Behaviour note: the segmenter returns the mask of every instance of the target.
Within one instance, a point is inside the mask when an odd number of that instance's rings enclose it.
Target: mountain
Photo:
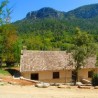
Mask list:
[[[98,4],[93,4],[91,5],[86,5],[75,9],[68,12],[64,12],[58,11],[52,8],[46,7],[43,8],[37,11],[33,11],[28,13],[27,12],[26,19],[33,19],[31,18],[36,19],[51,18],[56,18],[61,19],[69,17],[82,18],[84,19],[93,18],[97,16],[98,16]]]
[[[91,5],[86,5],[73,10],[68,12],[67,14],[66,12],[66,16],[69,17],[83,18],[86,19],[90,18],[94,18],[94,17],[98,16],[98,4],[93,4]]]
[[[47,18],[60,18],[64,17],[64,13],[56,10],[52,8],[46,7],[43,8],[37,11],[33,11],[28,13],[27,12],[26,19],[33,19],[31,18],[35,19],[39,19],[38,18],[40,19]]]
[[[67,31],[65,32],[73,33],[75,32],[75,28],[78,27],[83,30],[93,34],[98,34],[98,4],[93,4],[89,5],[86,5],[75,9],[68,12],[64,12],[58,11],[52,8],[46,7],[43,8],[39,10],[35,11],[28,12],[25,18],[19,21],[17,21],[14,23],[18,28],[18,32],[21,33],[36,32],[34,33],[40,32],[42,33],[44,31],[49,31],[49,30],[55,33],[60,32]]]
[[[17,31],[20,38],[22,44],[28,48],[26,49],[33,50],[66,50],[66,49],[70,51],[73,47],[73,42],[72,35],[73,37],[76,32],[76,29],[77,27],[81,29],[81,31],[84,31],[89,33],[93,35],[91,36],[94,36],[96,42],[98,43],[98,4],[91,4],[93,5],[89,5],[83,6],[68,12],[64,12],[58,11],[52,8],[46,7],[39,10],[35,11],[28,12],[25,18],[21,20],[17,21],[14,23],[13,23],[18,29],[18,31]]]

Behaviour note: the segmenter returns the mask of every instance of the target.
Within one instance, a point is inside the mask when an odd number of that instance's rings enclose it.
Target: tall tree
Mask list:
[[[16,33],[15,27],[14,26],[10,24],[7,24],[3,26],[2,29],[3,40],[3,44],[2,57],[4,61],[5,61],[7,65],[14,63],[16,61],[15,58],[15,49],[18,49],[13,47],[15,46],[15,45],[18,39],[18,37]]]
[[[74,37],[74,50],[72,52],[72,56],[74,60],[75,64],[74,67],[75,65],[75,70],[74,71],[76,74],[75,81],[74,79],[75,85],[77,80],[78,80],[78,71],[82,68],[80,67],[85,66],[86,62],[86,60],[87,58],[95,55],[96,54],[96,50],[97,48],[95,42],[94,44],[94,40],[93,37],[89,34],[85,32],[80,31],[80,29],[77,29],[77,31]]]
[[[5,15],[6,11],[7,13],[6,6],[8,4],[8,0],[5,0],[1,2],[0,5],[0,68],[2,64],[2,57],[3,43],[3,38],[2,29],[2,25],[5,24],[5,19],[6,21],[5,17],[6,13]]]
[[[18,50],[18,45],[17,47],[18,43],[17,45],[18,39],[18,35],[17,37],[16,29],[10,22],[10,15],[12,10],[9,8],[7,8],[8,2],[8,0],[3,0],[5,1],[1,2],[0,7],[0,55],[2,59],[2,61],[5,61],[7,65],[11,65],[13,63],[17,61],[15,57],[17,57],[16,54],[17,51],[15,50]]]

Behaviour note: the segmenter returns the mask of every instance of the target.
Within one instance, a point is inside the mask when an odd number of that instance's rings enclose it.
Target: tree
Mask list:
[[[9,9],[5,6],[7,6],[9,2],[8,0],[5,0],[1,2],[0,7],[0,26],[7,23],[7,21],[8,23],[10,19],[10,15],[11,9]]]
[[[3,45],[2,54],[3,61],[5,61],[7,65],[10,65],[16,61],[15,54],[15,50],[18,48],[14,48],[16,43],[18,39],[18,37],[16,33],[15,27],[14,26],[10,24],[5,24],[7,25],[3,25],[2,28],[3,41]]]
[[[82,68],[80,67],[85,66],[86,62],[86,59],[91,56],[94,56],[96,54],[96,50],[97,48],[95,42],[94,44],[94,40],[93,37],[89,34],[85,32],[80,31],[80,29],[77,29],[77,31],[74,37],[74,50],[72,50],[72,56],[74,60],[75,64],[74,67],[75,65],[75,70],[74,71],[76,74],[76,76],[74,81],[75,85],[77,80],[78,82],[78,71]]]
[[[12,11],[10,8],[7,8],[8,2],[9,4],[8,0],[5,0],[1,2],[0,7],[0,56],[2,60],[0,60],[1,61],[5,61],[7,65],[11,65],[17,61],[18,57],[17,58],[16,53],[18,56],[17,52],[18,53],[21,51],[17,51],[21,49],[17,49],[19,48],[17,42],[18,44],[18,38],[17,34],[16,29],[10,22],[10,15]]]
[[[0,7],[0,68],[2,64],[2,56],[3,44],[3,40],[2,29],[2,25],[5,24],[5,19],[6,21],[5,16],[6,11],[7,13],[7,9],[5,9],[5,8],[8,3],[8,0],[5,0],[1,2]],[[6,16],[6,18],[7,18],[7,17]]]

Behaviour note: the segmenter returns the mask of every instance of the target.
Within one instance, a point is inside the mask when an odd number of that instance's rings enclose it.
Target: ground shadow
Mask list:
[[[21,75],[20,71],[15,69],[11,69],[9,68],[5,70],[8,71],[12,76],[16,77],[20,77]]]

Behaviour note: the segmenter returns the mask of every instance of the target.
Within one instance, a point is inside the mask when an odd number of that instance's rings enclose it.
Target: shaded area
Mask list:
[[[16,69],[6,69],[6,71],[8,71],[12,76],[16,77],[20,77],[21,75],[20,71]]]

